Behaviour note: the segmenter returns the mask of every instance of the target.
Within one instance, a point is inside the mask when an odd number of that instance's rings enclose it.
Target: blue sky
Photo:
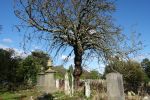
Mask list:
[[[139,60],[144,58],[145,57],[149,57],[150,51],[150,15],[149,10],[150,12],[150,5],[149,7],[150,1],[150,0],[117,0],[116,3],[116,12],[113,14],[115,21],[116,24],[121,26],[123,30],[123,33],[127,34],[133,31],[136,31],[137,33],[141,33],[141,39],[144,44],[146,47],[142,50],[140,55],[137,57]],[[14,48],[18,51],[22,52],[21,44],[23,37],[23,33],[17,31],[14,27],[15,24],[16,26],[19,22],[19,21],[15,16],[13,12],[13,0],[0,0],[0,25],[4,26],[3,27],[3,29],[0,35],[0,48],[4,48],[8,47],[10,48]],[[41,47],[39,46],[32,45],[31,48],[31,50],[36,49],[36,47]],[[91,66],[93,65],[93,68],[96,68],[97,64],[93,63],[88,65]],[[61,60],[61,58],[65,57],[65,53],[64,55],[57,59]],[[68,65],[74,62],[72,61],[74,60],[71,60],[71,61]],[[60,62],[54,62],[55,64],[58,63],[60,64]],[[102,67],[104,66],[102,65],[101,65]]]

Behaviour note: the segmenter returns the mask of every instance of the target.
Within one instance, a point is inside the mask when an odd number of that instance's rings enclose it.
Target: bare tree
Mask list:
[[[124,40],[124,36],[125,35],[121,34],[120,28],[113,23],[112,14],[115,10],[115,6],[113,1],[109,0],[15,0],[15,2],[14,11],[17,17],[22,20],[23,24],[20,26],[27,26],[28,28],[32,28],[33,32],[28,35],[31,39],[31,36],[35,36],[39,38],[41,40],[45,40],[50,44],[49,48],[56,51],[56,54],[63,49],[65,50],[68,47],[72,47],[72,52],[68,53],[69,57],[73,52],[75,56],[74,59],[75,69],[73,74],[75,78],[76,82],[76,86],[78,84],[79,78],[82,73],[82,60],[86,58],[89,58],[94,55],[98,57],[98,59],[102,59],[107,60],[112,56],[117,54],[121,54],[121,49],[119,48],[123,45],[119,44]]]

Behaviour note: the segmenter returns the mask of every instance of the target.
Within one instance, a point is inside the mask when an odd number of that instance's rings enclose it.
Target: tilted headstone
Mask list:
[[[89,81],[85,81],[85,95],[88,99],[89,98],[91,94],[90,85],[90,81],[88,80]]]
[[[124,90],[123,83],[122,75],[118,73],[110,73],[106,75],[107,90],[107,92],[108,100],[125,100]]]
[[[70,95],[71,91],[70,93],[70,89],[69,80],[68,73],[66,73],[65,76],[65,83],[64,81],[65,85],[65,93],[66,95]]]
[[[59,79],[56,79],[56,88],[59,89]]]

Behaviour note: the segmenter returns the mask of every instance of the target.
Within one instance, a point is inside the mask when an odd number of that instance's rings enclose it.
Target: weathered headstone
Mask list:
[[[88,80],[86,81],[85,82],[85,95],[88,99],[89,98],[91,94],[90,85],[90,81]]]
[[[123,83],[122,75],[118,73],[110,73],[106,75],[107,90],[107,92],[108,100],[125,100],[124,90]]]
[[[55,71],[49,68],[45,73],[45,83],[44,81],[45,85],[44,83],[45,88],[45,92],[48,93],[52,93],[56,92],[56,88],[55,83],[56,85],[55,81],[56,83],[54,76]]]
[[[59,79],[56,79],[56,88],[59,89]]]
[[[42,72],[38,74],[37,79],[37,86],[38,90],[43,91],[44,90],[44,86],[45,82],[44,84],[45,80],[45,73]]]
[[[48,60],[47,66],[50,68],[46,71],[44,72],[43,70],[42,72],[38,74],[37,87],[39,91],[47,93],[51,93],[56,92],[56,85],[55,81],[56,83],[54,76],[55,71],[51,69],[52,65],[52,61],[50,60]]]
[[[65,93],[66,95],[70,95],[71,91],[70,93],[70,89],[69,80],[68,73],[66,73],[65,76]]]
[[[72,78],[71,83],[71,94],[73,97],[74,91],[74,78],[72,74],[71,75],[71,80]]]

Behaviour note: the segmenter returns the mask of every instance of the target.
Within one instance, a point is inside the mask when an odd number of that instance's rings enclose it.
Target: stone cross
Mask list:
[[[71,91],[70,93],[70,87],[69,82],[68,73],[66,73],[65,76],[65,83],[64,81],[65,85],[65,89],[63,90],[65,90],[65,94],[68,95],[70,95]]]
[[[106,75],[107,90],[108,100],[125,100],[124,90],[123,83],[122,75],[118,73],[110,73]]]
[[[90,86],[90,81],[88,80],[89,81],[85,81],[85,95],[88,99],[89,98],[91,93]]]

